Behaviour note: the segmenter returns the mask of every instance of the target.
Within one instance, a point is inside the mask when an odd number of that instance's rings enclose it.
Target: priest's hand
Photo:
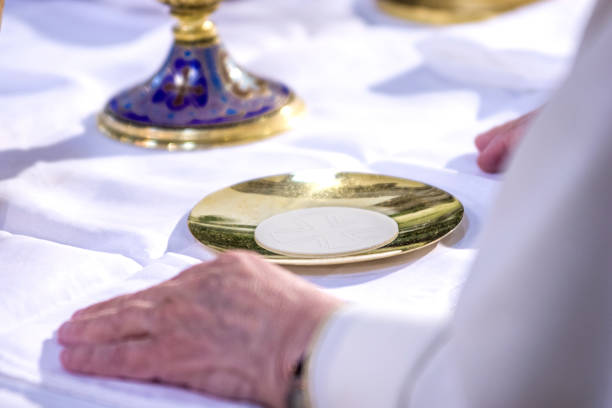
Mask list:
[[[58,330],[59,341],[65,348],[60,356],[63,366],[72,372],[161,382],[181,386],[227,398],[252,401],[271,407],[285,406],[293,369],[305,351],[318,325],[340,305],[340,301],[321,292],[317,288],[283,269],[246,252],[222,254],[214,261],[192,267],[171,280],[141,292],[116,298],[79,311]]]
[[[502,171],[505,163],[520,141],[530,126],[538,112],[537,110],[532,112],[490,130],[480,135],[476,138],[475,143],[479,151],[478,164],[483,171],[490,173],[496,173]]]

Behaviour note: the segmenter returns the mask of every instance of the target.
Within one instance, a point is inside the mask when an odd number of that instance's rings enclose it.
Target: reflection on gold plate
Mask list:
[[[373,174],[325,171],[306,171],[272,176],[243,182],[216,192],[206,197],[195,206],[188,219],[189,229],[196,239],[209,248],[220,252],[236,249],[253,250],[273,262],[288,265],[329,265],[374,260],[407,253],[437,242],[453,231],[462,220],[464,211],[462,204],[450,194],[433,186],[402,178]],[[399,231],[397,238],[385,246],[357,254],[342,256],[312,258],[277,254],[260,247],[255,240],[254,233],[258,224],[272,216],[293,210],[325,206],[358,208],[386,214],[398,223]]]
[[[377,0],[378,5],[381,10],[390,15],[403,19],[418,22],[441,25],[461,23],[481,20],[493,17],[500,14],[530,3],[538,0]]]

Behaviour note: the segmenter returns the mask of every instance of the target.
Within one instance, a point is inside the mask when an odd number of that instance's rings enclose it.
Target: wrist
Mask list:
[[[311,408],[311,405],[307,389],[306,371],[308,356],[301,358],[295,371],[291,382],[290,389],[287,395],[286,408]]]
[[[315,341],[318,330],[337,309],[341,308],[342,302],[336,298],[320,293],[321,297],[311,302],[301,302],[301,307],[297,309],[290,319],[284,337],[283,345],[279,348],[277,374],[274,393],[281,403],[282,408],[286,407],[288,395],[295,386],[296,373],[301,374],[300,365],[307,354],[311,344]]]

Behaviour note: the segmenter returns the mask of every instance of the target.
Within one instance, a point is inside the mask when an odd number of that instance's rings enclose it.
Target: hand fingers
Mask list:
[[[481,152],[478,160],[478,164],[483,171],[491,173],[500,172],[506,161],[515,147],[526,132],[531,118],[533,114],[530,114],[492,130],[483,136],[490,135],[494,135],[493,139],[488,141],[488,143]]]
[[[73,314],[72,319],[77,319],[93,317],[110,309],[114,311],[122,309],[134,302],[141,301],[147,301],[154,302],[156,298],[161,298],[165,293],[166,287],[161,287],[165,284],[161,284],[151,288],[134,293],[120,296],[98,303],[80,310]]]
[[[220,255],[218,258],[212,261],[194,266],[180,273],[173,278],[161,284],[139,292],[120,296],[98,303],[77,311],[72,315],[72,319],[84,319],[93,317],[108,310],[114,311],[122,309],[128,304],[136,300],[152,301],[156,298],[161,298],[163,294],[161,292],[173,286],[177,280],[193,277],[200,273],[209,272],[211,267],[219,268],[220,263],[223,263],[223,255]]]
[[[501,135],[501,136],[490,142],[488,146],[483,151],[478,158],[477,163],[482,170],[489,173],[496,173],[502,170],[502,168],[509,154],[509,146],[505,137],[505,135]]]
[[[475,144],[479,152],[482,152],[489,144],[493,139],[503,131],[501,127],[497,127],[477,136],[475,140]]]
[[[61,326],[58,332],[58,340],[63,346],[85,344],[99,344],[115,342],[122,340],[147,336],[153,331],[153,307],[151,303],[140,301],[133,301],[129,306],[117,311],[110,309],[89,318],[72,319]]]
[[[137,294],[129,294],[120,296],[98,303],[77,311],[73,314],[72,319],[82,318],[86,318],[90,315],[95,315],[100,313],[107,309],[117,309],[121,307],[121,305],[126,303]]]
[[[490,130],[477,136],[475,140],[475,144],[479,152],[483,152],[493,141],[499,137],[506,137],[515,141],[521,137],[527,130],[534,117],[538,114],[538,110],[536,110]]]
[[[66,348],[61,352],[61,362],[65,369],[72,372],[78,373],[146,380],[154,379],[157,375],[156,361],[158,352],[152,339],[144,339],[112,344],[90,345],[79,345]]]

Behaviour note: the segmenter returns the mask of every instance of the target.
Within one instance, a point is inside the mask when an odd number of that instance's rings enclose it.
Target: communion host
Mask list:
[[[59,339],[65,348],[60,358],[65,368],[73,372],[164,382],[227,398],[246,400],[273,407],[358,408],[610,408],[612,403],[612,0],[599,0],[569,79],[539,114],[516,152],[482,238],[482,245],[453,316],[447,321],[426,321],[398,311],[393,313],[342,303],[295,276],[248,253],[227,253],[214,261],[196,266],[167,282],[138,293],[114,299],[82,310],[60,328]]]

